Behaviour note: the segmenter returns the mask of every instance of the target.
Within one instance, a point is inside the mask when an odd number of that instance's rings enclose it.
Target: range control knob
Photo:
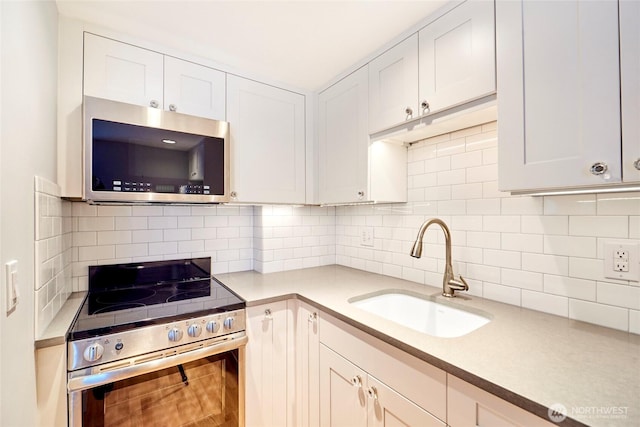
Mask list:
[[[206,324],[206,328],[209,333],[215,333],[219,330],[220,326],[219,323],[213,320],[211,320]]]
[[[227,317],[224,321],[224,325],[225,329],[231,330],[233,327],[234,322],[234,318],[230,317]]]
[[[189,336],[194,338],[200,336],[200,335],[202,332],[202,328],[200,325],[193,323],[195,324],[190,325],[188,328],[187,332]]]
[[[94,343],[85,348],[83,355],[85,360],[89,362],[94,362],[98,360],[102,357],[104,351],[104,347],[98,343]]]
[[[183,333],[179,328],[173,327],[175,328],[170,329],[168,333],[168,337],[169,341],[174,342],[180,341],[182,339]]]

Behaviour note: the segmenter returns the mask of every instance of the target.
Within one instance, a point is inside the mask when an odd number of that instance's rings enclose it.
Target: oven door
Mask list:
[[[69,402],[69,427],[134,426],[230,426],[244,427],[244,353],[247,337],[243,337],[213,345],[167,356],[161,352],[144,356],[138,360],[122,361],[70,373],[68,382]]]

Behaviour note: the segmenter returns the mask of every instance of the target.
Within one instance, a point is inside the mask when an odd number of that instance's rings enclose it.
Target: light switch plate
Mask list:
[[[606,241],[604,244],[604,276],[608,278],[633,281],[638,282],[640,279],[639,270],[639,245],[636,243],[630,243],[627,241]]]
[[[18,260],[13,260],[5,263],[5,276],[6,298],[6,312],[9,314],[14,311],[17,305],[19,296],[18,291]]]

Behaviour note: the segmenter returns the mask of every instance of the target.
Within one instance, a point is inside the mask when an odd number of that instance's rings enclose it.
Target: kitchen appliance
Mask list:
[[[84,114],[84,200],[95,203],[139,202],[148,203],[216,203],[229,201],[229,126],[227,122],[219,121],[92,97],[85,96],[83,104]]]
[[[208,425],[240,426],[244,425],[244,350],[247,340],[245,329],[245,302],[221,283],[210,275],[210,258],[189,259],[96,266],[89,266],[89,291],[67,335],[67,351],[69,426],[149,425],[158,426],[195,425],[199,422]]]

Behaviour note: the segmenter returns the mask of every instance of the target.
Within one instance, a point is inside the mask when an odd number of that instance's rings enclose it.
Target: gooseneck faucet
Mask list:
[[[422,224],[410,253],[411,257],[420,258],[422,254],[422,243],[423,237],[428,227],[433,224],[439,225],[442,229],[445,235],[446,253],[446,263],[443,281],[443,290],[442,295],[446,297],[455,297],[455,291],[468,291],[468,285],[461,275],[457,281],[454,276],[451,258],[451,234],[447,225],[441,220],[437,218],[433,218],[426,221]]]

